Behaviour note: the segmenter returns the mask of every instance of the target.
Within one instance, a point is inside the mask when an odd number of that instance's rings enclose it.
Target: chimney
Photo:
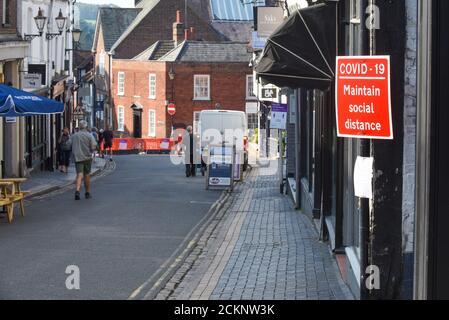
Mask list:
[[[182,17],[181,12],[179,9],[176,13],[176,21],[173,25],[173,39],[175,47],[176,47],[184,40],[185,36],[184,30],[184,26],[182,22]]]
[[[190,40],[190,30],[188,29],[184,29],[184,38],[186,41]]]
[[[194,27],[190,27],[190,39],[195,41],[197,40],[195,32],[195,28]]]

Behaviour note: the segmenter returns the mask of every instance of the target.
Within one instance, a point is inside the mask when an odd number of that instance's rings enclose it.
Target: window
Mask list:
[[[156,137],[156,114],[155,110],[149,110],[149,118],[148,135],[150,137]]]
[[[123,132],[125,128],[125,111],[123,106],[119,106],[118,109],[118,131],[122,131]]]
[[[210,76],[208,75],[194,75],[194,100],[210,100]]]
[[[196,111],[198,112],[194,112],[193,117],[193,133],[195,134],[199,134],[200,130],[199,126],[200,114],[202,112]]]
[[[99,61],[99,74],[102,76],[106,75],[105,74],[105,54],[104,52],[100,54]]]
[[[10,0],[3,0],[3,5],[2,12],[3,10],[2,23],[4,25],[10,25],[11,21],[10,20],[11,16],[10,11]]]
[[[248,115],[247,113],[248,129],[256,129],[258,128],[258,124],[259,120],[258,115],[257,113],[249,113]]]
[[[125,93],[125,73],[123,72],[118,72],[118,95],[122,95],[122,97]]]
[[[254,91],[254,80],[253,75],[247,75],[246,78],[246,98],[247,100],[251,100],[256,99],[256,97]]]
[[[149,77],[149,99],[156,99],[156,75],[154,74],[150,74]]]

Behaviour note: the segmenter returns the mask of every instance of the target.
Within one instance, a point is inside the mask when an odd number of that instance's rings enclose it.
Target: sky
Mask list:
[[[113,4],[122,7],[134,7],[134,0],[79,0],[78,2],[93,4],[97,4],[101,5],[108,4]]]

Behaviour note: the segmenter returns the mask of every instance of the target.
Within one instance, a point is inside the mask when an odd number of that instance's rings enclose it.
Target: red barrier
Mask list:
[[[175,143],[172,139],[166,138],[141,138],[143,139],[135,138],[114,138],[113,141],[113,148],[112,146],[113,151],[136,151],[140,152],[153,151],[170,151],[174,147]]]

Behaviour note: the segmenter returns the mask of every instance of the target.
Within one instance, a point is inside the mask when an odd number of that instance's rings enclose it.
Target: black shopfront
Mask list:
[[[281,87],[289,87],[296,94],[290,107],[297,103],[297,124],[294,135],[299,141],[295,148],[297,163],[293,175],[296,180],[297,206],[316,222],[322,240],[328,241],[334,253],[344,255],[346,263],[340,266],[347,275],[346,281],[356,297],[373,298],[398,298],[402,277],[401,219],[402,187],[402,169],[403,131],[403,115],[400,107],[394,111],[393,121],[396,134],[395,141],[370,142],[370,154],[376,159],[374,171],[385,173],[374,177],[375,200],[371,204],[371,220],[376,222],[370,236],[362,221],[369,222],[369,212],[363,212],[360,199],[355,197],[353,173],[356,159],[361,153],[361,139],[337,139],[335,113],[334,74],[336,56],[368,55],[363,45],[366,35],[364,24],[367,1],[348,0],[343,1],[323,1],[316,5],[293,12],[283,25],[270,38],[258,65],[256,71],[262,83],[271,83]],[[392,90],[396,93],[392,103],[397,106],[403,105],[404,69],[404,42],[405,18],[403,2],[376,2],[382,12],[381,19],[383,29],[377,33],[375,54],[386,54],[392,56]],[[369,263],[378,265],[383,270],[389,270],[389,274],[381,275],[382,290],[367,293],[363,285],[366,276],[363,272]]]

